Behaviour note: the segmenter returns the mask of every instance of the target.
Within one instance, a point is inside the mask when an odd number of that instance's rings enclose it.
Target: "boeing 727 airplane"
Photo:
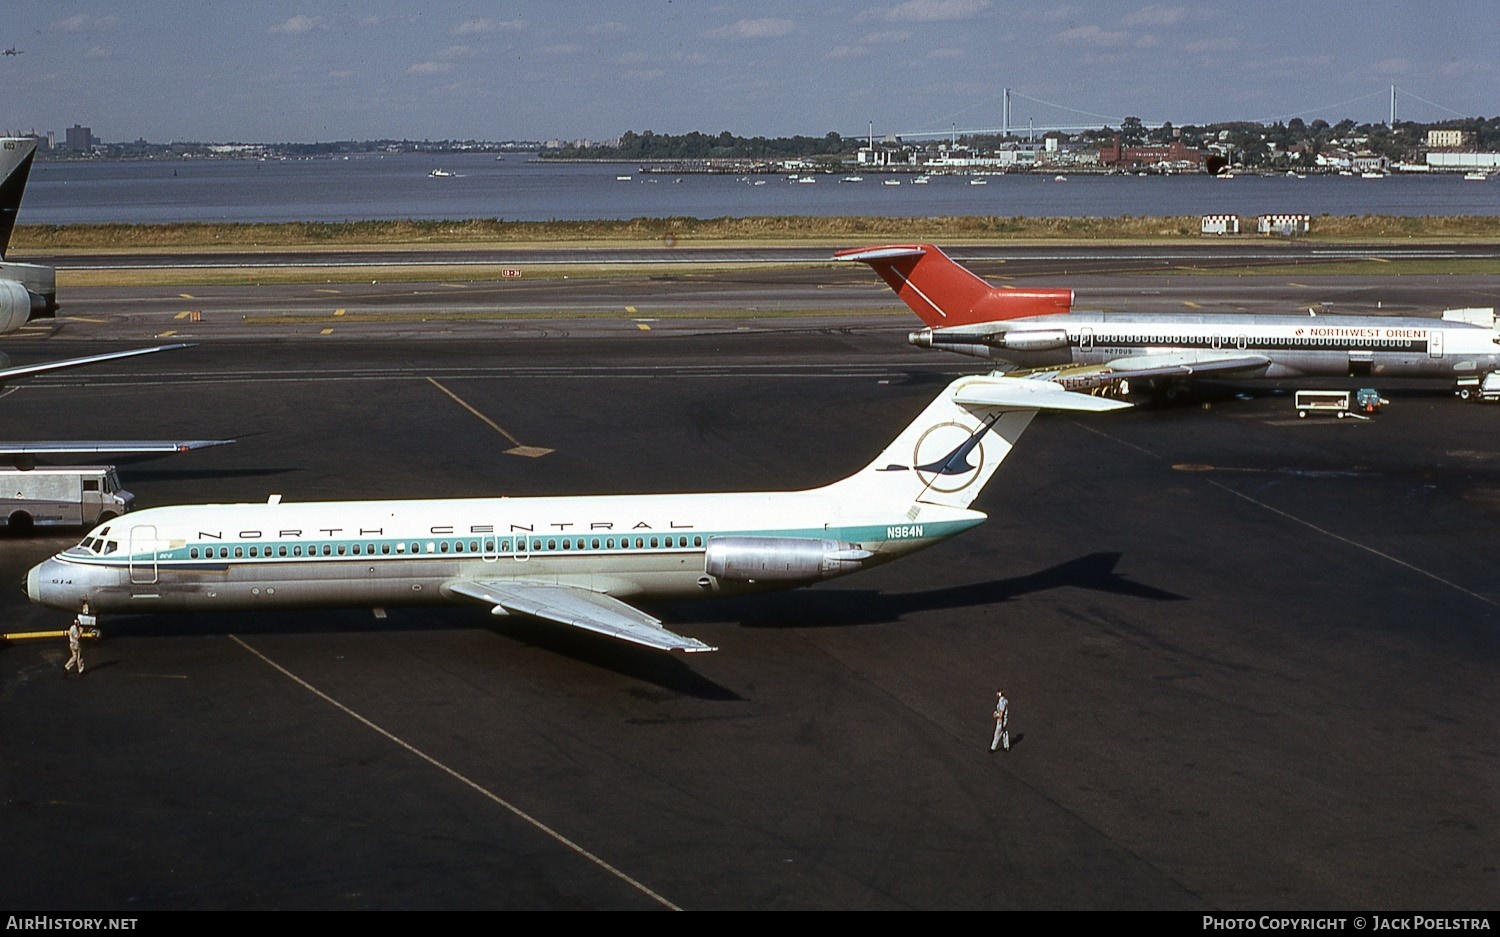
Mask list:
[[[87,602],[95,614],[412,605],[465,601],[488,605],[493,615],[529,615],[662,650],[696,652],[715,648],[664,629],[659,620],[626,603],[638,599],[671,599],[790,588],[852,573],[904,556],[976,526],[987,516],[969,507],[1039,410],[1104,411],[1129,406],[1121,402],[1070,392],[1052,383],[973,375],[955,380],[868,466],[844,480],[812,490],[779,492],[288,503],[275,496],[261,504],[175,506],[141,510],[101,525],[76,545],[31,569],[25,584],[31,602],[73,612]]]
[[[1123,380],[1163,381],[1170,388],[1195,377],[1284,378],[1307,376],[1448,377],[1479,375],[1500,368],[1500,338],[1493,309],[1449,310],[1440,318],[1330,315],[1216,315],[1168,313],[1110,313],[1073,311],[1071,290],[1010,290],[995,288],[927,243],[839,251],[834,258],[868,263],[928,327],[909,336],[914,345],[1002,361],[1027,370],[1014,375],[1051,380],[1076,390],[1109,387]]]

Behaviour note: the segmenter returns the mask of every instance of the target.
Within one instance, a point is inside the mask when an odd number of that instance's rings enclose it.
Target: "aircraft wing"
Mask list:
[[[236,441],[231,439],[213,440],[83,440],[0,442],[0,462],[26,467],[34,466],[38,458],[54,458],[88,456],[165,455],[225,445]]]
[[[445,584],[444,591],[493,605],[493,614],[521,614],[579,628],[645,646],[668,651],[703,652],[718,649],[695,639],[678,635],[663,628],[659,620],[607,595],[568,585],[506,580],[457,580]]]
[[[1218,351],[1178,352],[1121,357],[1105,364],[1117,378],[1134,379],[1156,377],[1182,377],[1224,375],[1261,370],[1271,365],[1270,359],[1263,355]]]
[[[164,345],[106,353],[29,365],[0,368],[0,384],[13,379],[51,371],[85,366],[97,363],[159,352],[193,347],[193,343],[175,343]]]

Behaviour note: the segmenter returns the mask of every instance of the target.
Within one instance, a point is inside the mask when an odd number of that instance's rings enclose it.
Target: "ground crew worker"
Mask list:
[[[1004,750],[1009,751],[1010,747],[1010,741],[1008,729],[1008,709],[1009,701],[1005,696],[1002,688],[995,693],[997,698],[993,714],[996,725],[990,750],[994,752],[1003,746]]]
[[[84,665],[81,655],[81,643],[84,627],[85,618],[93,621],[93,616],[89,615],[88,605],[85,603],[80,613],[76,616],[68,630],[68,639],[71,655],[65,666],[65,670],[70,670],[76,665],[78,674],[81,675],[84,669]]]

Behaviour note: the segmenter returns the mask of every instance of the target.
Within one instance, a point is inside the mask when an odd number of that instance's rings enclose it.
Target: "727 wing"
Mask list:
[[[0,385],[14,379],[52,371],[85,366],[107,361],[167,351],[193,347],[193,343],[174,343],[159,346],[98,354],[82,357],[22,366],[0,367]]]

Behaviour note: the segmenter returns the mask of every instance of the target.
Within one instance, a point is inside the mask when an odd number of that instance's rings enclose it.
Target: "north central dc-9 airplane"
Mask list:
[[[864,248],[837,252],[834,258],[868,263],[928,327],[910,335],[911,344],[1001,361],[1030,371],[1015,375],[1054,381],[1072,389],[1095,389],[1129,381],[1164,382],[1169,392],[1194,377],[1285,378],[1308,376],[1449,377],[1478,376],[1500,368],[1500,336],[1492,309],[1449,310],[1440,318],[1329,315],[1325,316],[1083,312],[1072,310],[1073,292],[1066,289],[1010,290],[993,287],[928,243]]]
[[[1039,410],[1102,411],[1129,406],[1121,402],[1069,392],[1055,384],[974,375],[953,381],[871,464],[848,478],[817,489],[779,492],[288,503],[273,495],[266,503],[161,507],[135,512],[94,529],[81,543],[30,569],[25,589],[34,603],[75,612],[86,601],[95,614],[323,607],[376,607],[469,601],[489,605],[495,615],[524,614],[664,650],[691,652],[715,650],[699,640],[674,634],[626,601],[637,599],[674,599],[790,588],[866,569],[922,549],[980,524],[987,515],[968,508]]]

